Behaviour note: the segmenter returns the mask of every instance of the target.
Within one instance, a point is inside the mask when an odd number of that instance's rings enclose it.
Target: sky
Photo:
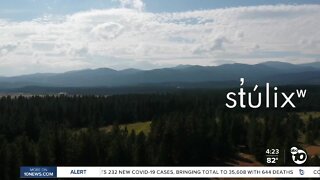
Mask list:
[[[0,76],[11,76],[35,73],[60,72],[81,69],[107,67],[117,69],[135,68],[144,69],[150,69],[175,66],[181,64],[193,64],[211,66],[229,63],[239,63],[254,64],[266,61],[280,61],[292,63],[304,63],[320,61],[320,1],[316,0],[192,0],[12,0],[8,1],[0,0]]]

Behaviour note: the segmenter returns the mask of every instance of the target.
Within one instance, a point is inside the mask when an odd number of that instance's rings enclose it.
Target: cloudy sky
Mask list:
[[[0,1],[0,76],[7,76],[43,72],[61,72],[78,69],[105,67],[120,69],[131,68],[150,69],[162,67],[169,67],[181,64],[216,65],[235,62],[252,64],[267,61],[281,61],[295,63],[300,63],[320,61],[320,1],[316,0],[192,0],[13,0]]]

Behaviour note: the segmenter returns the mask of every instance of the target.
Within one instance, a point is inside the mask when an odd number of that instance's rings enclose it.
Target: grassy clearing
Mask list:
[[[310,116],[313,118],[320,118],[320,112],[299,112],[301,113],[297,113],[304,122],[307,122],[308,121]]]
[[[123,124],[119,125],[120,129],[124,130],[126,127],[129,133],[134,130],[137,134],[141,132],[142,132],[147,135],[147,133],[148,135],[151,129],[151,121],[148,121],[144,122],[140,122],[127,124]],[[112,126],[108,126],[100,128],[100,130],[107,132],[110,132],[112,130]]]
[[[306,150],[308,155],[312,157],[313,156],[320,155],[320,147],[319,145],[315,145],[303,144],[303,148]]]
[[[310,156],[320,155],[320,143],[319,141],[315,141],[316,145],[314,145],[306,144],[302,143],[302,145]],[[297,113],[306,125],[308,123],[310,115],[313,118],[320,118],[320,112],[299,112],[301,113]],[[305,142],[305,134],[302,134],[300,138],[300,140],[301,142]]]

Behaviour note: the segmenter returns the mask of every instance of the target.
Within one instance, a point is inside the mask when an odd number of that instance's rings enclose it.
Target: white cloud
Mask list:
[[[93,33],[98,37],[103,39],[104,40],[112,39],[115,38],[120,35],[122,30],[123,30],[123,26],[117,23],[109,22],[101,24],[100,24],[93,28],[91,31]]]
[[[144,6],[142,1],[130,1],[122,0],[122,8],[115,9],[93,10],[73,14],[63,17],[55,17],[49,16],[31,21],[15,22],[0,19],[0,74],[10,75],[37,72],[60,72],[75,69],[99,67],[103,66],[120,68],[130,66],[143,68],[169,66],[179,64],[190,64],[211,65],[218,64],[224,60],[245,63],[255,63],[268,60],[279,60],[298,63],[319,60],[320,56],[320,5],[286,5],[245,7],[172,13],[153,13],[142,11]]]
[[[139,11],[142,11],[145,7],[145,5],[142,0],[117,0],[122,4],[120,5],[124,8],[131,8],[135,9]]]
[[[201,45],[193,52],[196,54],[213,53],[215,51],[224,51],[225,49],[225,45],[231,42],[225,37],[223,36],[221,37],[216,37],[213,39],[207,42],[204,42],[206,43]],[[207,43],[209,42],[210,44]]]

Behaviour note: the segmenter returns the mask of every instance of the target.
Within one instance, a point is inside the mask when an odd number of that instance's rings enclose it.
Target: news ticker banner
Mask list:
[[[224,167],[161,167],[154,166],[144,167],[67,167],[60,166],[56,167],[44,167],[41,166],[37,167],[20,167],[20,178],[320,178],[320,166],[316,166],[284,167],[280,166],[264,167],[232,167],[228,166]]]

